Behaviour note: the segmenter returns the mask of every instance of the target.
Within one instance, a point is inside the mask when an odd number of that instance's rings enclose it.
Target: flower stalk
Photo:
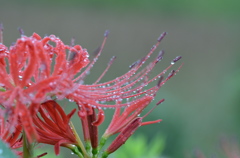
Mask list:
[[[77,147],[76,145],[77,148],[74,148],[74,153],[80,157],[81,156],[79,155],[84,156],[84,158],[89,158],[89,156],[86,150],[85,149],[85,148],[80,138],[77,133],[75,128],[72,122],[70,122],[70,126],[72,130],[74,135],[75,135],[77,143]],[[84,155],[81,154],[82,152],[83,154]]]
[[[24,131],[23,132],[23,157],[26,158],[33,158],[34,153],[33,152],[33,146],[28,140]]]

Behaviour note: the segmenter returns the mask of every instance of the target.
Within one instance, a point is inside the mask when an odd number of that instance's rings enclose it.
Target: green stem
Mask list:
[[[108,138],[109,137],[106,137],[102,136],[100,141],[99,144],[98,149],[97,147],[97,151],[98,155],[97,153],[96,157],[97,158],[100,152],[100,151],[105,144]]]
[[[87,153],[91,153],[91,148],[92,150],[91,143],[90,141],[85,141],[85,148],[87,152]]]
[[[84,158],[82,154],[80,149],[75,145],[71,144],[70,144],[66,146],[67,148],[71,149],[72,152],[80,158]]]
[[[99,150],[98,152],[98,148],[93,148],[92,150],[92,154],[93,154],[92,158],[97,158]]]
[[[100,158],[106,158],[110,155],[106,152],[103,152],[102,157]]]
[[[32,146],[28,141],[24,130],[23,133],[23,157],[26,158],[33,158],[33,148]]]
[[[84,156],[84,158],[90,158],[90,157],[86,151],[84,146],[76,131],[74,126],[72,122],[70,122],[70,125],[74,134],[76,138],[76,140],[78,144],[78,145],[82,152]]]
[[[98,149],[98,153],[100,151],[105,144],[108,138],[109,137],[102,137],[99,144]]]

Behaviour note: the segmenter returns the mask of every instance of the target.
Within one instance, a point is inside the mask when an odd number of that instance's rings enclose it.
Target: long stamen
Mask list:
[[[0,43],[3,43],[3,30],[4,28],[2,23],[0,23]]]
[[[107,38],[109,34],[109,33],[108,29],[106,32],[105,30],[104,37],[104,38],[99,50],[97,54],[94,58],[93,60],[87,67],[81,75],[74,79],[76,80],[73,81],[80,81],[82,80],[86,77],[90,70],[98,59],[99,55],[100,56],[106,42]]]
[[[99,82],[109,69],[113,63],[116,58],[116,56],[113,56],[110,60],[107,67],[97,80],[93,83],[96,84]]]

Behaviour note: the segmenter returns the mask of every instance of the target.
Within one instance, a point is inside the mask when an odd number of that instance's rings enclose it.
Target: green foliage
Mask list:
[[[110,154],[110,158],[133,158],[160,158],[164,149],[165,145],[165,138],[162,134],[155,136],[149,143],[148,140],[144,135],[138,135],[134,137],[134,136],[129,138],[126,143],[121,147],[116,152],[111,155]]]
[[[17,158],[17,157],[7,145],[7,143],[6,145],[3,141],[2,143],[2,140],[0,140],[0,158]]]
[[[119,1],[113,0],[114,1],[106,0],[100,0],[102,1],[94,0],[90,1],[84,0],[81,1],[77,0],[68,0],[70,1],[62,0],[53,0],[51,1],[47,0],[35,1],[25,0],[20,1],[15,1],[21,5],[31,5],[38,4],[56,6],[68,6],[77,7],[81,6],[89,8],[93,8],[101,10],[112,9],[111,11],[117,10],[123,13],[127,11],[132,11],[136,12],[137,11],[144,12],[144,14],[153,13],[166,13],[169,15],[178,13],[188,15],[189,13],[205,17],[212,16],[219,17],[225,16],[229,17],[234,16],[240,12],[240,1],[232,0],[222,0],[200,1],[180,0],[182,1],[176,0],[170,0],[172,1],[164,0],[152,0],[148,1],[144,0],[130,0],[132,1],[124,0]]]

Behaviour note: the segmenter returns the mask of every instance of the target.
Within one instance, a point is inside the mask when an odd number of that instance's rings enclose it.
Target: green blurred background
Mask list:
[[[103,80],[110,80],[128,71],[128,65],[145,55],[156,41],[157,37],[165,30],[168,34],[161,44],[159,49],[164,49],[166,53],[163,60],[154,70],[155,74],[163,70],[175,56],[181,55],[184,66],[178,74],[164,85],[150,107],[163,97],[167,100],[145,119],[147,120],[164,119],[161,123],[143,127],[134,135],[143,135],[150,140],[159,135],[164,135],[166,141],[163,156],[171,158],[178,158],[185,157],[196,149],[201,149],[207,156],[216,152],[219,140],[222,136],[234,137],[239,141],[240,100],[239,96],[240,86],[239,60],[240,56],[240,1],[234,0],[204,0],[200,1],[186,0],[123,0],[119,1],[111,0],[94,1],[60,0],[0,0],[0,22],[4,24],[4,44],[9,46],[20,36],[17,30],[18,26],[22,28],[29,37],[34,31],[42,36],[53,34],[60,37],[65,43],[70,43],[70,38],[75,37],[77,43],[88,49],[90,56],[101,43],[104,31],[109,28],[110,35],[103,53],[88,79],[87,83],[92,83],[104,69],[108,61],[115,54],[117,59]],[[69,150],[61,150],[64,156],[72,157]],[[75,116],[76,125],[81,133],[80,124]],[[107,110],[109,121],[112,110]],[[102,130],[107,127],[104,124]],[[151,147],[150,143],[146,148]]]

